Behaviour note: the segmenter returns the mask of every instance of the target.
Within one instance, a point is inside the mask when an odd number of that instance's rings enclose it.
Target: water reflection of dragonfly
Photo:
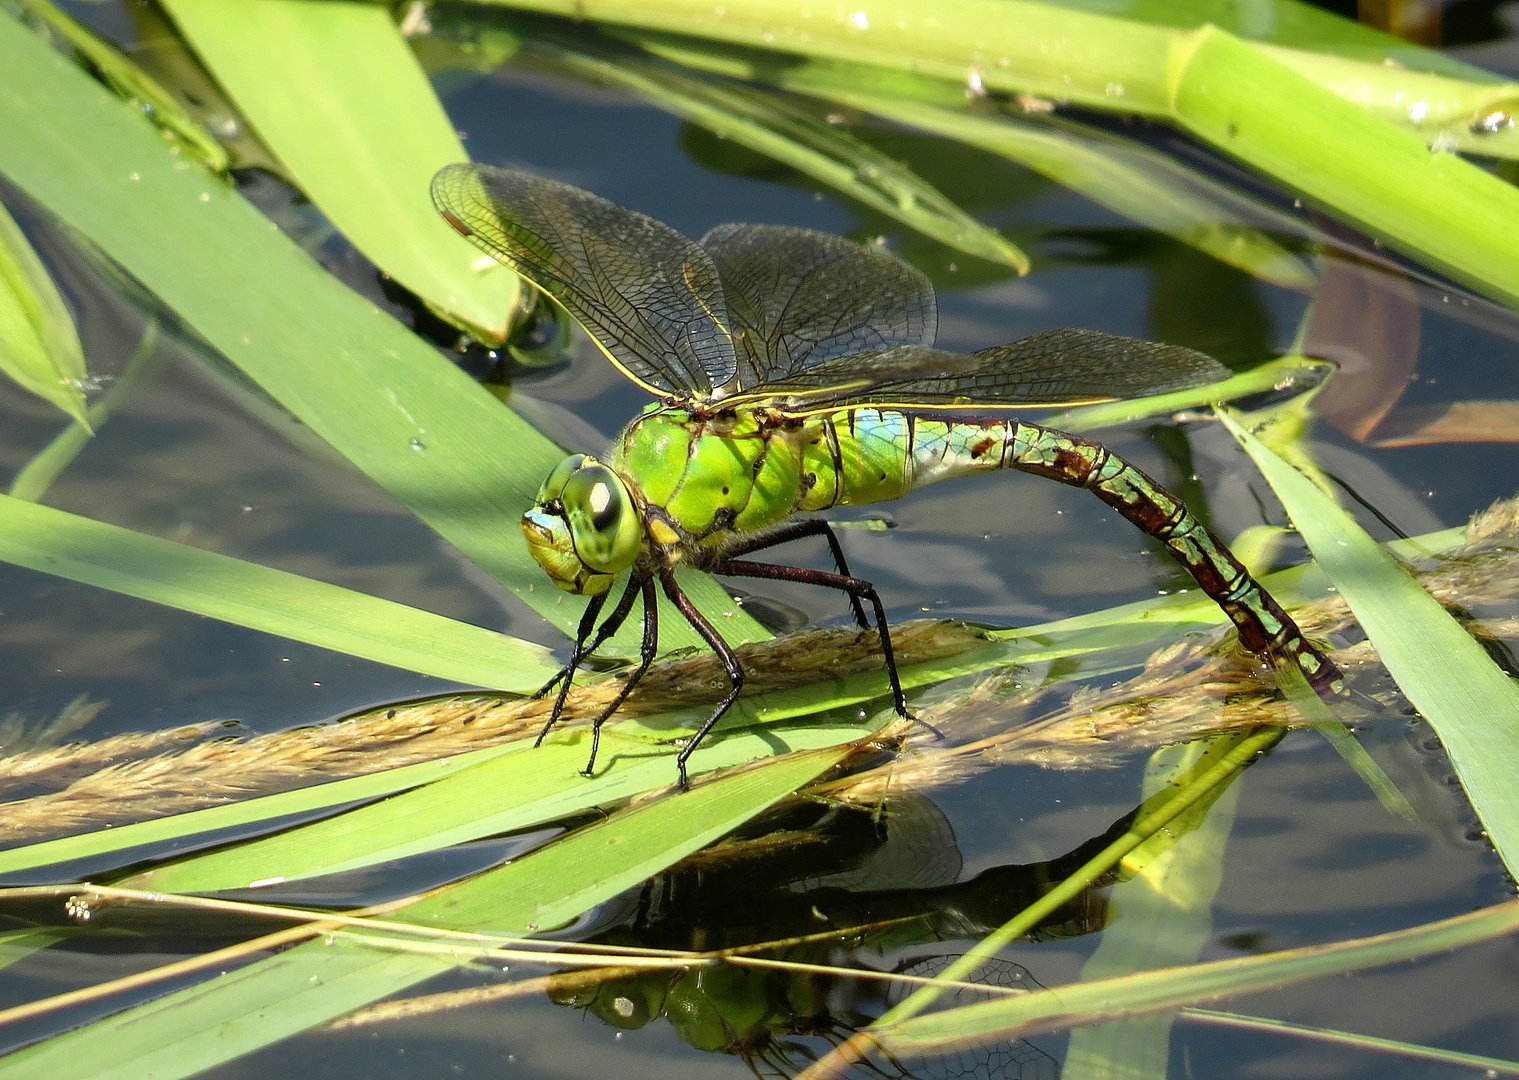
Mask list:
[[[1233,620],[1247,649],[1296,661],[1320,691],[1337,683],[1338,673],[1212,532],[1149,477],[1096,443],[999,414],[1012,407],[1090,402],[1198,387],[1228,375],[1215,361],[1189,349],[1077,329],[1055,330],[966,356],[936,349],[937,302],[927,277],[889,252],[801,228],[732,224],[715,227],[697,244],[667,226],[566,184],[517,171],[461,163],[442,170],[433,181],[433,199],[451,225],[569,310],[621,371],[658,398],[622,432],[605,461],[576,453],[553,470],[521,524],[532,554],[560,589],[590,597],[568,665],[545,689],[565,684],[545,733],[559,717],[565,690],[578,664],[622,625],[641,596],[645,629],[640,663],[594,726],[597,733],[657,655],[656,583],[725,664],[731,688],[677,758],[683,786],[688,756],[739,694],[745,674],[734,652],[678,586],[673,571],[681,564],[725,575],[816,584],[846,592],[861,627],[871,606],[897,711],[908,716],[881,602],[872,584],[852,575],[827,521],[793,515],[897,498],[929,482],[1008,467],[1089,489],[1164,544]],[[748,554],[809,535],[827,539],[837,573],[747,560]],[[596,625],[616,577],[630,570],[628,584],[604,622]]]
[[[1060,858],[1037,864],[992,866],[962,882],[957,839],[940,810],[925,797],[898,795],[889,800],[884,819],[861,810],[798,806],[757,835],[762,856],[712,853],[651,880],[625,908],[618,925],[595,934],[593,943],[681,950],[735,949],[774,959],[850,968],[868,965],[907,976],[932,977],[958,957],[957,946],[984,937],[1123,833],[1132,815]],[[550,996],[561,1005],[582,1008],[615,1029],[640,1030],[663,1019],[688,1046],[741,1057],[759,1077],[789,1077],[881,1015],[915,986],[826,974],[724,965],[678,970],[646,970],[603,981],[582,972],[563,972]],[[1056,1080],[1060,1065],[1032,1042],[967,1045],[951,1055],[886,1058],[876,1055],[847,1072],[851,1080],[882,1078],[976,1077],[980,1080]],[[1101,883],[1051,915],[1028,935],[1034,941],[1065,939],[1100,931],[1107,911]],[[980,968],[975,980],[1009,988],[1041,988],[1025,967],[1006,958]],[[940,1008],[984,999],[970,991],[951,991]],[[793,845],[775,851],[777,836],[793,838]],[[788,942],[759,949],[754,943]]]

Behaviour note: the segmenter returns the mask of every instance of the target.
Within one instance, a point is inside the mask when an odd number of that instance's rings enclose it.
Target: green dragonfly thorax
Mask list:
[[[521,527],[532,555],[559,588],[578,595],[604,594],[618,574],[632,566],[643,548],[644,532],[638,508],[626,483],[616,472],[591,456],[576,454],[561,462],[541,487],[534,505],[523,517]]]

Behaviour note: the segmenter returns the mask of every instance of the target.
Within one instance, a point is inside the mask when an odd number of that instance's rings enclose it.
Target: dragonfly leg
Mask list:
[[[937,737],[942,738],[942,732],[914,716],[908,711],[896,664],[884,607],[873,584],[863,579],[816,570],[782,565],[729,559],[712,566],[713,572],[725,575],[790,581],[836,589],[868,600],[873,608],[885,666],[893,695],[895,708],[899,715],[925,727]]]
[[[588,605],[578,627],[576,641],[569,661],[550,681],[534,695],[533,699],[542,698],[556,683],[561,684],[549,721],[543,727],[534,743],[535,747],[539,745],[560,719],[574,675],[580,663],[618,629],[626,619],[639,590],[640,581],[636,574],[631,577],[619,602],[590,641],[586,641],[596,617],[605,603],[607,593],[597,594]]]
[[[644,628],[639,665],[628,675],[613,701],[604,708],[592,722],[592,741],[590,754],[582,775],[592,776],[599,747],[600,732],[607,719],[615,713],[648,670],[657,653],[658,639],[658,617],[652,577],[646,576],[638,582],[643,598]]]
[[[1290,660],[1299,666],[1312,687],[1321,694],[1342,692],[1342,677],[1338,667],[1304,637],[1297,625],[1254,579],[1223,542],[1179,501],[1143,472],[1100,445],[1078,437],[1017,421],[1004,465],[1090,490],[1144,531],[1162,541],[1236,625],[1241,643],[1254,653]]]
[[[738,697],[744,682],[744,671],[734,651],[682,591],[670,570],[660,572],[660,581],[665,593],[691,625],[703,638],[723,663],[730,681],[730,691],[703,724],[689,739],[677,759],[680,790],[688,789],[687,761],[702,740]]]
[[[825,536],[838,572],[845,577],[852,577],[838,539],[829,522],[823,519],[804,519],[786,524],[778,528],[743,538],[724,551],[724,558],[741,556],[794,540],[817,535]],[[851,592],[848,597],[857,623],[862,629],[870,625],[865,615],[860,596]]]

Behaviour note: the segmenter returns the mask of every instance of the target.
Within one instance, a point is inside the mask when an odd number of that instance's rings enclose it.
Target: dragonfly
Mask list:
[[[1217,361],[1188,348],[1081,329],[1056,329],[967,355],[935,348],[937,301],[927,276],[886,249],[795,226],[719,224],[697,242],[654,219],[568,184],[524,171],[463,162],[443,168],[431,184],[434,203],[449,225],[567,310],[622,373],[656,398],[618,436],[604,457],[573,453],[552,470],[520,524],[531,554],[560,590],[589,597],[567,664],[538,694],[561,688],[539,743],[558,722],[574,673],[627,619],[641,598],[643,630],[639,661],[611,703],[594,719],[586,776],[594,771],[601,728],[645,674],[658,654],[657,586],[720,659],[728,676],[727,694],[686,742],[676,761],[682,790],[691,754],[742,692],[745,672],[735,652],[680,588],[673,571],[681,565],[732,577],[800,582],[840,591],[862,630],[874,624],[896,712],[910,720],[882,601],[872,583],[852,574],[833,529],[821,511],[895,499],[930,482],[1011,468],[1089,490],[1166,547],[1233,621],[1243,647],[1272,662],[1296,664],[1319,694],[1338,692],[1341,674],[1209,528],[1153,479],[1100,444],[1007,415],[1011,409],[1104,401],[1200,387],[1229,375]],[[747,556],[806,536],[826,540],[835,569],[827,571],[751,560]],[[621,596],[598,625],[617,578],[628,574]]]

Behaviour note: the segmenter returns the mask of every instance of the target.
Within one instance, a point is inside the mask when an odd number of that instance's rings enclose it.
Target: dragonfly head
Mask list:
[[[577,454],[563,460],[541,487],[534,506],[524,515],[521,526],[531,554],[559,588],[578,595],[595,595],[607,591],[615,577],[634,563],[641,549],[643,532],[636,504],[624,480],[613,470],[591,456]]]

